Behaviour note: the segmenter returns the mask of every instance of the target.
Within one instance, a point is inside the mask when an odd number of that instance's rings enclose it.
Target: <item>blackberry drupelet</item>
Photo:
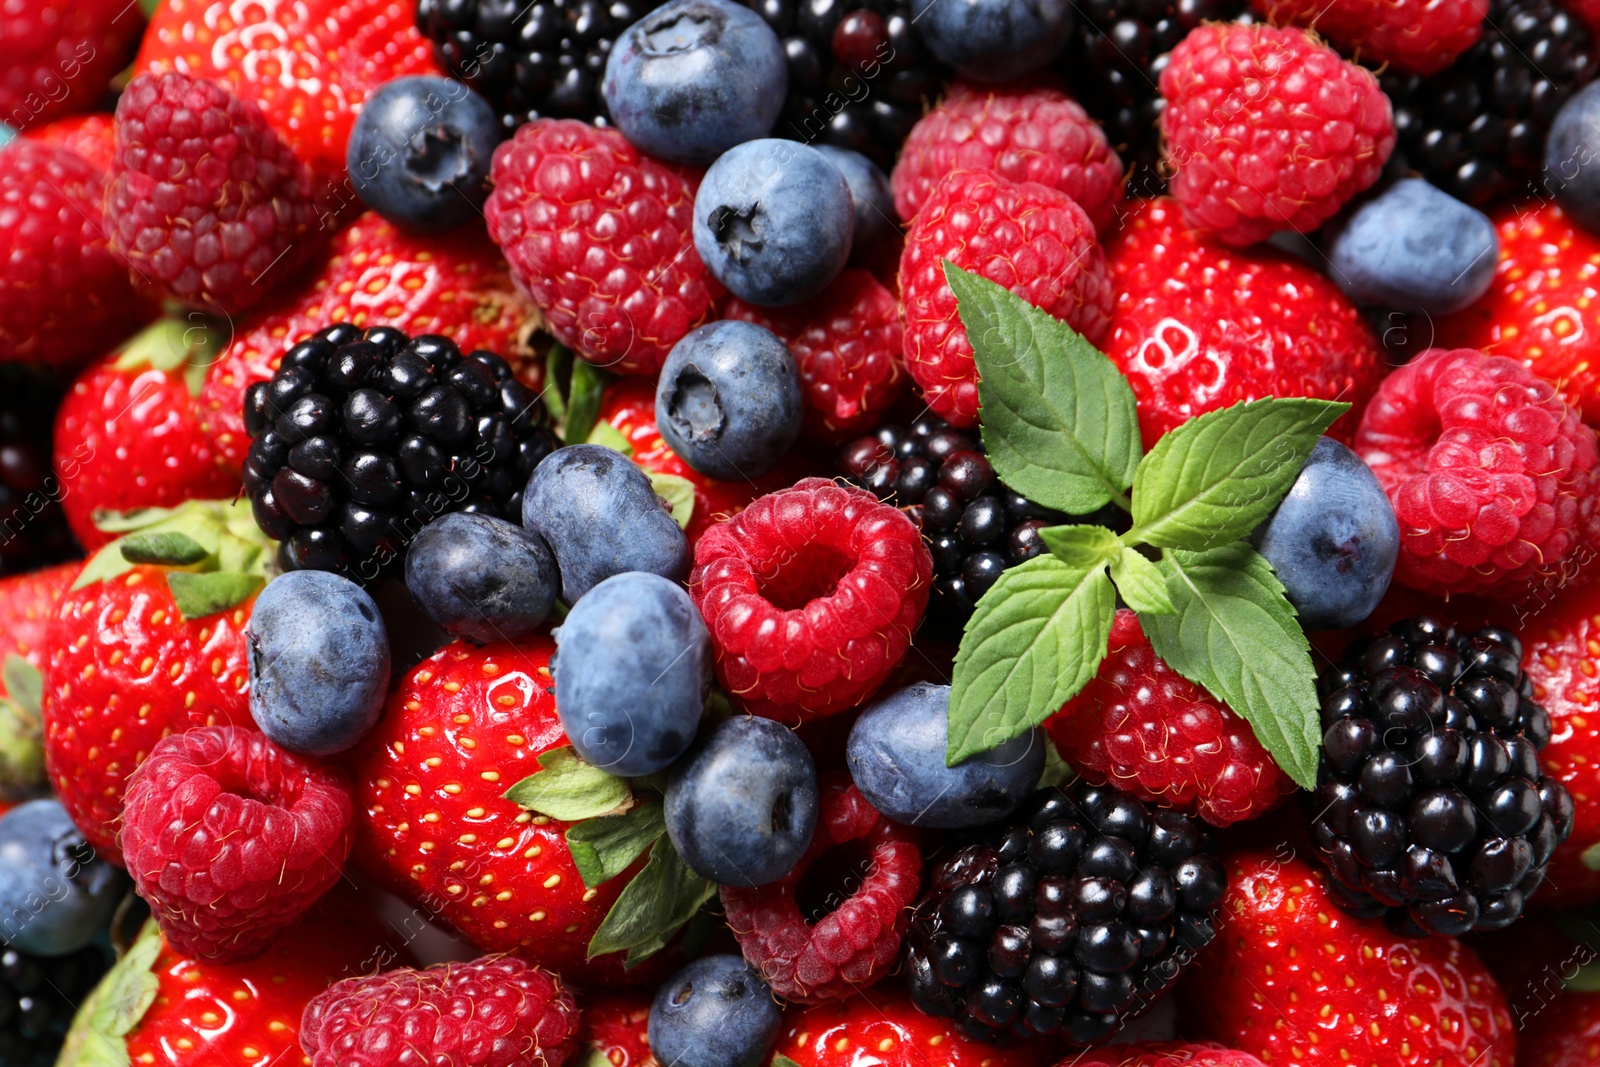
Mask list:
[[[78,1005],[82,1003],[111,964],[109,953],[96,944],[65,956],[53,958],[32,956],[0,943],[0,1063],[10,1067],[50,1067],[56,1060]]]
[[[59,502],[63,490],[52,470],[52,435],[54,416],[64,393],[58,384],[23,367],[10,365],[0,368],[0,575],[20,573],[72,558],[78,551]]]
[[[1139,1012],[1175,982],[1181,969],[1216,934],[1211,914],[1226,893],[1227,875],[1201,822],[1171,809],[1152,809],[1128,794],[1079,782],[1068,789],[1042,788],[1022,804],[1011,825],[991,830],[988,838],[960,849],[932,869],[932,888],[916,908],[907,935],[906,972],[913,1000],[925,1014],[954,1018],[970,1036],[993,1044],[1057,1033],[1076,1045],[1103,1042],[1123,1019]]]
[[[1586,27],[1557,0],[1491,0],[1481,38],[1444,71],[1427,77],[1385,71],[1379,81],[1393,103],[1397,142],[1389,167],[1396,172],[1415,171],[1446,192],[1476,207],[1513,192],[1536,192],[1529,183],[1542,171],[1545,134],[1563,102],[1596,76],[1594,41]]]
[[[1331,872],[1328,891],[1343,906],[1362,914],[1386,914],[1401,931],[1449,935],[1504,927],[1519,918],[1527,899],[1542,882],[1550,855],[1570,832],[1575,805],[1563,784],[1540,774],[1538,753],[1550,739],[1551,719],[1543,707],[1529,699],[1532,685],[1520,667],[1522,648],[1514,634],[1499,626],[1461,634],[1439,617],[1420,615],[1397,623],[1384,635],[1356,642],[1318,678],[1324,736],[1318,788],[1310,798],[1313,838]]]
[[[484,96],[500,115],[508,133],[533,118],[575,118],[606,125],[608,116],[601,89],[607,57],[616,38],[637,20],[661,4],[662,0],[455,0],[417,0],[416,25],[432,42],[440,65]]]
[[[424,525],[446,512],[469,510],[520,523],[521,493],[534,467],[556,447],[534,394],[514,378],[504,359],[483,350],[464,355],[451,340],[430,334],[412,338],[392,327],[359,328],[341,323],[289,349],[272,379],[249,387],[243,418],[252,437],[243,479],[258,525],[281,543],[278,558],[285,569],[337,570],[360,582],[375,577]]]

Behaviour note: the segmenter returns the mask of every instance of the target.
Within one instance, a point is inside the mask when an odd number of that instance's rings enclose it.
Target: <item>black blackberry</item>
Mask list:
[[[16,365],[0,366],[0,575],[25,572],[73,557],[78,551],[59,502],[64,490],[52,472],[52,432],[54,416],[64,392],[58,384]]]
[[[1014,822],[959,850],[933,868],[931,889],[915,910],[907,935],[906,971],[913,1000],[925,1014],[954,1018],[974,1038],[995,1044],[1057,1033],[1076,1045],[1106,1039],[1120,1021],[1138,1013],[1175,982],[1181,969],[1215,934],[1212,913],[1226,892],[1226,873],[1201,822],[1171,809],[1152,809],[1127,793],[1078,783],[1066,791],[1043,788],[1023,803]]]
[[[533,118],[576,118],[605,125],[608,117],[601,89],[607,57],[618,35],[665,0],[444,0],[417,0],[416,25],[432,42],[440,65],[482,94],[501,116],[508,132]]]
[[[534,394],[514,378],[504,359],[482,350],[464,356],[452,341],[436,335],[409,336],[391,327],[360,328],[341,323],[288,350],[273,378],[247,390],[244,417],[252,438],[243,476],[259,526],[278,541],[282,567],[342,571],[358,581],[375,577],[421,527],[447,511],[477,511],[520,523],[521,493],[533,468],[556,446]]]
[[[1542,171],[1545,136],[1560,105],[1597,74],[1592,35],[1558,0],[1491,0],[1481,38],[1446,70],[1426,78],[1387,70],[1379,81],[1393,103],[1397,142],[1391,168],[1415,171],[1445,191],[1476,207],[1518,190]]]
[[[1441,618],[1422,615],[1398,622],[1384,635],[1356,642],[1318,679],[1324,735],[1318,790],[1311,798],[1314,840],[1331,872],[1330,895],[1352,911],[1388,915],[1401,929],[1449,935],[1504,927],[1519,918],[1526,900],[1542,882],[1550,855],[1570,832],[1575,805],[1564,786],[1540,773],[1538,753],[1550,739],[1551,719],[1544,708],[1530,699],[1531,683],[1520,667],[1522,645],[1510,631],[1498,626],[1461,634]]]
[[[110,954],[95,944],[66,956],[50,958],[33,956],[0,944],[0,1063],[8,1067],[50,1067],[56,1060],[76,1010],[110,966]]]

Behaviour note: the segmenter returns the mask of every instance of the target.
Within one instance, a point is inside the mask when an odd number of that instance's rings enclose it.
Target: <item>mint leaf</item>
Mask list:
[[[572,364],[570,392],[566,400],[566,418],[563,433],[563,441],[568,444],[580,443],[587,440],[597,418],[603,393],[609,377],[606,373],[582,358],[577,358]]]
[[[1077,773],[1060,754],[1054,742],[1047,738],[1045,745],[1045,764],[1035,788],[1056,787],[1065,787],[1077,777]]]
[[[1052,555],[1045,554],[1006,571],[980,601],[967,627],[956,657],[949,708],[947,761],[951,766],[968,757],[991,749],[1043,721],[1083,687],[1094,675],[1105,655],[1115,607],[1114,591],[1103,564],[1075,569]]]
[[[607,1055],[599,1049],[591,1046],[585,1052],[581,1061],[574,1067],[616,1067]]]
[[[1009,487],[1043,505],[1077,515],[1090,512],[1113,500],[1127,508],[1126,489],[1132,482],[1141,452],[1134,393],[1113,363],[1066,324],[992,282],[945,262],[944,274],[956,297],[978,369],[983,438],[990,463]]]
[[[541,770],[512,785],[502,796],[528,810],[565,822],[574,822],[615,813],[631,800],[631,791],[627,780],[610,774],[583,761],[569,745],[544,752],[538,759]]]
[[[42,701],[42,673],[23,657],[14,652],[6,655],[0,667],[0,678],[3,682],[5,694],[20,708],[36,716],[41,713]]]
[[[1204,552],[1168,550],[1160,564],[1176,614],[1143,616],[1141,623],[1156,652],[1168,665],[1227,704],[1251,725],[1255,734],[1283,771],[1305,789],[1315,788],[1321,733],[1309,644],[1268,561],[1246,543],[1237,542]]]
[[[781,1054],[774,1054],[771,1062],[770,1067],[800,1067],[797,1063],[788,1057]]]
[[[631,966],[664,946],[672,937],[716,891],[716,886],[687,867],[667,837],[663,836],[652,846],[647,864],[625,887],[591,939],[587,950],[589,958],[617,951],[628,951],[627,965]]]
[[[1070,566],[1085,568],[1098,566],[1115,557],[1121,547],[1121,542],[1115,533],[1104,527],[1093,525],[1046,527],[1040,531],[1041,540],[1054,556]]]
[[[653,471],[645,471],[656,494],[669,505],[672,516],[681,529],[686,529],[693,516],[695,504],[695,488],[693,483],[681,476]]]
[[[1600,871],[1600,842],[1584,850],[1579,857],[1582,863],[1588,870]]]
[[[152,919],[146,921],[135,941],[78,1009],[58,1062],[61,1067],[127,1067],[129,1060],[124,1037],[136,1027],[157,998],[160,982],[152,970],[163,944],[156,921]]]
[[[622,814],[586,819],[568,828],[565,835],[573,861],[586,885],[592,889],[622,873],[665,831],[664,812],[660,803],[642,805]]]
[[[1568,991],[1588,993],[1600,992],[1600,963],[1590,963],[1576,968],[1571,977],[1564,979],[1562,984],[1564,989]]]
[[[190,565],[204,561],[209,554],[206,548],[190,537],[180,532],[165,532],[135,533],[121,539],[120,550],[124,558],[130,562],[139,564]]]
[[[1125,539],[1157,546],[1201,551],[1242,538],[1271,513],[1292,485],[1322,432],[1350,405],[1321,400],[1270,398],[1238,404],[1196,417],[1161,438],[1139,465],[1133,484],[1133,529]]]
[[[1157,565],[1130,546],[1124,546],[1119,554],[1110,561],[1110,575],[1125,603],[1140,615],[1172,615],[1176,610],[1167,592],[1165,579]]]
[[[197,573],[174,571],[166,575],[167,584],[179,613],[187,620],[204,618],[240,604],[265,583],[261,575],[236,572],[219,572]]]
[[[608,422],[602,420],[595,422],[585,442],[600,445],[631,457],[634,451],[632,444],[624,434]]]

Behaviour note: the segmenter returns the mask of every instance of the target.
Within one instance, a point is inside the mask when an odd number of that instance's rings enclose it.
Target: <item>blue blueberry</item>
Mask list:
[[[1006,80],[1046,65],[1058,54],[1073,28],[1071,0],[914,0],[912,21],[924,43],[935,56],[971,80],[988,82]]]
[[[1577,224],[1593,232],[1600,233],[1600,83],[1591,83],[1567,100],[1558,113],[1548,132],[1545,153],[1545,182],[1553,188],[1557,202]]]
[[[441,233],[481,217],[492,157],[500,139],[501,126],[490,104],[458,80],[436,76],[409,76],[386,82],[367,98],[352,129],[346,152],[349,177],[362,201],[397,226],[420,233]]]
[[[816,149],[789,140],[767,139],[746,142],[721,155],[705,174],[695,200],[693,226],[694,246],[708,268],[733,294],[750,303],[767,307],[798,303],[822,291],[843,268],[851,252],[856,212],[850,189],[841,171]]]
[[[737,715],[718,724],[673,771],[665,795],[665,818],[669,836],[687,865],[719,885],[761,886],[786,876],[811,844],[819,802],[816,772],[811,754],[791,729],[770,719]]]
[[[21,951],[40,956],[60,956],[82,949],[107,927],[125,889],[125,879],[118,869],[97,855],[56,799],[41,799],[19,806],[0,818],[0,940]]]
[[[691,745],[696,733],[711,680],[712,660],[710,637],[700,613],[682,587],[653,573],[629,572],[603,580],[578,602],[554,634],[559,649],[551,662],[558,714],[572,746],[586,761],[613,774],[630,777],[652,774],[665,769]]]
[[[768,135],[782,110],[788,85],[788,63],[782,43],[771,27],[752,10],[731,0],[673,0],[627,28],[611,50],[602,87],[610,117],[630,142],[650,155],[678,162],[704,164],[738,144]]]
[[[1036,787],[1044,767],[1046,738],[1038,727],[951,767],[946,766],[949,686],[917,683],[870,704],[853,725],[846,746],[847,763],[855,785],[876,808],[895,821],[917,826],[946,829],[979,826],[1005,816]]]
[[[449,633],[481,644],[519,639],[533,632],[549,616],[558,591],[559,576],[553,556],[538,535],[512,523],[477,513],[450,512],[423,529],[407,549],[405,574],[408,587],[422,609]]]
[[[818,144],[815,148],[840,170],[850,190],[855,213],[852,260],[860,260],[865,252],[876,247],[890,234],[898,231],[892,190],[889,179],[873,161],[859,152],[834,145]]]
[[[1482,296],[1490,286],[1498,258],[1499,238],[1489,217],[1421,179],[1402,179],[1361,204],[1331,227],[1326,239],[1329,275],[1355,302],[1435,316],[1459,310]]]
[[[656,994],[649,1017],[648,1036],[652,1055],[665,1067],[759,1067],[777,1036],[780,1024],[780,1011],[767,984],[740,955],[712,955],[695,960],[667,980]]]
[[[579,444],[555,450],[537,466],[523,494],[522,525],[540,536],[555,557],[561,577],[563,600],[573,606],[600,581],[623,572],[644,571],[677,581],[687,578],[691,557],[685,536],[641,469],[620,453],[600,445]]]
[[[1352,450],[1326,436],[1319,440],[1291,489],[1276,511],[1252,536],[1257,547],[1270,562],[1307,630],[1334,629],[1355,625],[1370,615],[1388,589],[1399,551],[1400,535],[1395,513],[1375,474]]]
[[[286,750],[310,756],[328,756],[351,748],[373,727],[382,711],[391,670],[390,644],[382,617],[370,594],[347,579],[327,571],[305,570],[285,573],[272,580],[257,598],[245,634],[249,653],[250,711],[257,725],[270,740]]]

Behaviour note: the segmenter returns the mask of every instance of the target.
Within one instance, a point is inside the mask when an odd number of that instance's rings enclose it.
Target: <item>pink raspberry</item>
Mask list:
[[[797,306],[782,308],[757,307],[733,297],[724,310],[724,317],[761,324],[782,339],[796,359],[804,392],[807,432],[836,443],[877,424],[902,394],[905,377],[900,363],[903,343],[898,301],[869,271],[854,268],[843,271],[822,294]]]
[[[1403,539],[1395,576],[1400,583],[1428,592],[1518,594],[1534,582],[1560,580],[1581,552],[1600,546],[1600,456],[1595,433],[1549,384],[1513,359],[1486,355],[1474,349],[1431,349],[1386,377],[1364,414],[1353,447],[1375,471],[1395,508]]]
[[[1169,185],[1191,226],[1211,230],[1223,242],[1242,247],[1283,229],[1310,232],[1377,179],[1396,141],[1389,101],[1370,72],[1344,60],[1297,28],[1281,29],[1260,25],[1205,23],[1191,31],[1173,51],[1159,82],[1166,106],[1160,118],[1168,162],[1176,173]]]
[[[174,72],[136,76],[120,99],[116,111],[116,149],[106,201],[110,242],[138,274],[154,280],[172,300],[232,315],[256,304],[275,286],[296,278],[298,269],[315,251],[321,238],[309,172],[267,122],[256,105],[236,97],[216,83]]]
[[[954,171],[939,182],[918,214],[907,238],[899,269],[906,365],[933,410],[957,427],[969,427],[978,423],[978,379],[971,346],[943,271],[945,261],[993,281],[1072,326],[1096,345],[1108,332],[1114,297],[1105,259],[1090,219],[1069,196],[1037,183],[1015,183],[990,171]]]
[[[1375,67],[1386,64],[1406,73],[1431,74],[1444,69],[1478,40],[1488,5],[1487,0],[1253,0],[1253,8],[1276,24],[1309,26],[1345,51]]]
[[[1061,1067],[1264,1067],[1262,1061],[1248,1052],[1234,1050],[1216,1042],[1173,1042],[1115,1044],[1070,1057]]]
[[[932,575],[931,554],[908,516],[861,490],[810,477],[790,488],[758,498],[739,514],[708,529],[697,542],[689,589],[711,633],[719,682],[746,711],[794,723],[847,710],[866,701],[902,660],[928,601]]]
[[[843,998],[879,980],[895,967],[911,909],[920,891],[922,858],[917,830],[891,822],[873,808],[844,775],[824,779],[813,843],[790,874],[779,882],[752,888],[725,886],[719,891],[727,919],[744,955],[780,997],[801,1003]],[[827,913],[812,920],[801,909],[815,882],[843,885],[843,898],[824,896]]]
[[[544,313],[547,327],[561,342],[589,361],[625,374],[657,375],[675,341],[713,317],[713,304],[723,290],[705,268],[692,244],[692,209],[699,174],[643,156],[616,131],[573,120],[537,120],[524,125],[496,151],[491,174],[494,189],[485,208],[490,236],[503,251],[514,277]]]
[[[423,970],[401,968],[366,977],[343,979],[309,1001],[300,1022],[300,1041],[310,1067],[467,1067],[562,1067],[576,1051],[580,1012],[559,976],[512,956],[487,956],[473,961],[438,964]]]
[[[226,962],[253,956],[337,882],[352,844],[352,802],[348,788],[336,774],[282,750],[253,730],[227,726],[197,728],[162,738],[133,775],[127,790],[121,841],[125,864],[173,947],[185,955]]]
[[[1099,126],[1075,100],[1050,85],[982,86],[956,81],[944,99],[918,121],[906,139],[891,178],[897,212],[907,223],[915,218],[941,178],[956,169],[990,170],[1013,182],[1036,182],[1070,196],[1102,231],[1111,222],[1123,182],[1123,165]]]

